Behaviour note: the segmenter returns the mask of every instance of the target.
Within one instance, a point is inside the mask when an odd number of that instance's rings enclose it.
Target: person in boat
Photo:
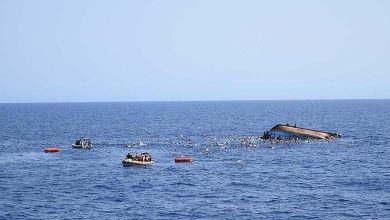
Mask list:
[[[133,159],[133,157],[129,152],[126,157],[128,159]]]

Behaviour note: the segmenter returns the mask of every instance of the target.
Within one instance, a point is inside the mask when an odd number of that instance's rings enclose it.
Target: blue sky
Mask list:
[[[179,0],[139,1],[122,0],[102,1],[0,0],[0,102],[52,102],[85,101],[238,100],[306,99],[390,98],[390,1],[318,1],[314,0],[276,1]]]

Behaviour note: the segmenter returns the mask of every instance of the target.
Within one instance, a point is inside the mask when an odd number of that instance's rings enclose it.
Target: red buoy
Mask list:
[[[178,157],[176,158],[175,159],[175,163],[188,163],[192,162],[193,159],[190,157]]]
[[[46,153],[53,153],[60,152],[60,148],[56,147],[48,147],[50,148],[45,148],[44,151]]]

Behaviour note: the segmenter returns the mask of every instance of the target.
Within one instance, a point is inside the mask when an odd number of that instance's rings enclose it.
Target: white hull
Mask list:
[[[122,162],[124,166],[142,165],[151,165],[155,162],[151,161],[138,161],[130,159],[124,159]]]
[[[73,149],[74,148],[83,149],[91,149],[92,146],[85,146],[72,144]]]

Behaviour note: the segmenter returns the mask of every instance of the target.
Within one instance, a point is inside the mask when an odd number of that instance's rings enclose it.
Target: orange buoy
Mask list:
[[[60,148],[56,147],[48,147],[50,148],[45,148],[44,151],[46,153],[53,153],[60,152]]]
[[[188,163],[192,162],[193,159],[190,157],[178,157],[176,158],[175,159],[175,163]]]

